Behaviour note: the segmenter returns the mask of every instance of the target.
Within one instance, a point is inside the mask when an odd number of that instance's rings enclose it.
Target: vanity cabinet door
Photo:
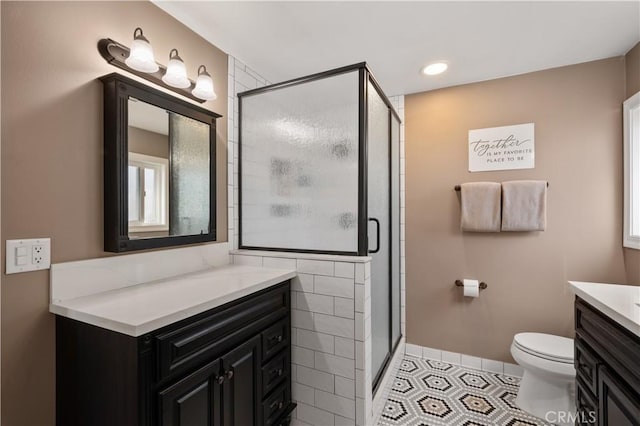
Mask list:
[[[640,426],[640,396],[620,379],[609,371],[605,366],[598,369],[599,412],[599,426]]]
[[[261,339],[259,334],[222,357],[222,367],[224,376],[223,397],[224,426],[256,426],[260,423],[261,383],[261,356],[260,349]]]
[[[174,384],[159,392],[160,416],[160,426],[221,426],[221,387],[219,374],[221,361],[217,360],[208,364]]]

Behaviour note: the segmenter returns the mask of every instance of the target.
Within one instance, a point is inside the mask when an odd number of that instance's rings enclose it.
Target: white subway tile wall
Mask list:
[[[319,426],[332,425],[369,425],[372,419],[371,370],[371,361],[365,349],[371,352],[370,283],[370,265],[368,260],[357,262],[339,262],[296,258],[296,253],[290,253],[284,258],[280,252],[276,258],[250,252],[239,254],[232,255],[234,264],[243,264],[296,269],[299,275],[292,280],[291,302],[292,306],[292,397],[298,403],[294,424]]]
[[[353,263],[341,262],[335,262],[335,276],[337,277],[350,278],[354,278],[355,272],[355,268]]]
[[[370,425],[372,420],[372,386],[373,374],[371,360],[372,353],[371,318],[371,288],[370,263],[355,265],[355,287],[362,287],[357,291],[363,294],[364,298],[360,301],[361,305],[355,306],[355,322],[356,328],[355,332],[356,368],[356,425]]]
[[[355,380],[337,376],[335,378],[335,392],[336,394],[355,401]]]
[[[481,358],[462,354],[461,357],[461,361],[460,365],[464,367],[470,368],[478,370],[482,370],[482,367]]]
[[[524,372],[523,368],[520,365],[508,363],[504,363],[504,374],[506,375],[518,377],[522,377]]]
[[[503,362],[485,359],[482,359],[481,363],[482,365],[482,370],[495,373],[502,374],[504,373],[504,364]]]
[[[335,349],[334,351],[336,355],[346,358],[351,359],[355,359],[355,348],[352,339],[335,336]]]
[[[277,258],[279,257],[270,258],[266,257],[263,260],[263,265],[264,267],[280,269],[296,269],[296,259]]]
[[[440,361],[442,360],[442,351],[434,349],[427,347],[422,347],[422,357],[428,359],[432,359]],[[419,353],[415,356],[420,356]],[[416,345],[411,345],[414,346]]]
[[[442,362],[443,362],[456,365],[461,365],[461,354],[459,353],[450,352],[446,351],[442,351]]]
[[[334,262],[328,261],[315,260],[303,259],[298,259],[297,263],[297,267],[299,272],[332,277],[334,274]],[[327,279],[327,281],[334,281],[331,279]]]
[[[432,359],[448,363],[478,370],[518,377],[522,377],[523,369],[519,365],[493,360],[481,358],[464,354],[440,350],[407,343],[405,346],[405,354],[412,356],[427,359]]]
[[[417,357],[422,357],[422,348],[416,345],[407,343],[405,349],[406,354],[411,355]],[[438,359],[439,361],[441,358],[441,354]]]

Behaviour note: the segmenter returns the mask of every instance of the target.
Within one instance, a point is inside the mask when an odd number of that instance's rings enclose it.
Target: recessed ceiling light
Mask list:
[[[436,75],[442,73],[447,70],[448,66],[446,63],[442,62],[436,62],[438,63],[433,63],[427,66],[422,69],[422,73],[426,75]]]

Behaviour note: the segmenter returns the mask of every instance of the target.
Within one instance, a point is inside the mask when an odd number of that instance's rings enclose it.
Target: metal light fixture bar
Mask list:
[[[166,67],[158,62],[159,70],[153,73],[146,73],[135,70],[126,65],[125,60],[129,55],[130,49],[127,47],[111,39],[101,39],[98,43],[98,49],[100,54],[108,63],[145,79],[153,83],[196,101],[201,104],[207,101],[194,96],[191,92],[195,86],[195,82],[189,78],[191,85],[184,89],[173,87],[165,83],[162,79],[166,71]]]

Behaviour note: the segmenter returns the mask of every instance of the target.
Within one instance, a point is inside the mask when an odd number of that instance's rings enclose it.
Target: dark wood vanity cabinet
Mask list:
[[[208,364],[181,380],[158,392],[160,408],[160,418],[158,423],[164,425],[207,425],[220,426],[221,410],[220,404],[221,396],[221,390],[218,382],[221,362],[217,360]]]
[[[575,323],[576,327],[575,350],[577,425],[640,426],[640,338],[605,315],[579,297],[575,301]]]
[[[291,402],[290,290],[289,281],[138,337],[132,337],[60,316],[56,318],[57,345],[57,425],[62,426],[129,426],[274,426],[287,425],[295,404]]]

